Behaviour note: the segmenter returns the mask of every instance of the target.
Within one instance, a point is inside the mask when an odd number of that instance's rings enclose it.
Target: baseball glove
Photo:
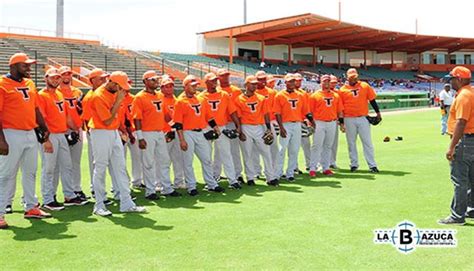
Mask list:
[[[370,124],[376,126],[374,125],[378,125],[382,120],[381,118],[377,117],[370,116],[366,116],[367,119]]]
[[[232,129],[224,129],[223,128],[222,133],[230,139],[234,139],[238,137],[239,135],[237,131],[238,130]]]
[[[301,136],[304,137],[309,137],[313,135],[314,133],[314,127],[310,126],[309,126],[304,122],[303,121],[301,128]]]
[[[262,137],[262,140],[263,138],[265,144],[267,145],[271,145],[273,143],[274,139],[274,137],[271,131],[269,130],[267,130]]]
[[[280,134],[280,127],[277,122],[272,122],[273,128],[276,136],[279,136]]]
[[[37,127],[35,128],[34,129],[38,142],[41,144],[44,143],[46,140],[45,136],[46,138],[45,132],[39,127]]]
[[[209,130],[209,131],[204,133],[204,137],[208,140],[213,140],[218,139],[219,135],[213,130]]]
[[[65,136],[69,146],[73,146],[74,145],[80,140],[80,136],[79,133],[75,132],[72,132],[68,134],[65,134]]]
[[[170,142],[175,139],[175,131],[170,131],[165,134],[165,139],[167,143]]]

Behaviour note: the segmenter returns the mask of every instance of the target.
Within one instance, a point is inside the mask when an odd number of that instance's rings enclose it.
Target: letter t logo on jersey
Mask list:
[[[296,109],[297,107],[298,100],[296,99],[289,99],[288,102],[290,103],[291,109]]]
[[[325,102],[326,102],[326,106],[329,107],[331,107],[333,99],[332,97],[327,97],[329,98],[324,98]]]
[[[30,98],[28,93],[29,89],[28,87],[17,87],[16,89],[17,91],[22,93],[23,97],[24,100],[26,101],[30,100],[28,99]]]
[[[257,108],[258,102],[255,102],[251,103],[247,103],[247,106],[250,108],[251,112],[256,112]]]
[[[358,97],[359,91],[359,89],[355,89],[351,90],[351,91],[354,97]]]
[[[161,107],[162,101],[152,101],[153,105],[155,106],[157,111],[160,112],[161,112]]]
[[[197,116],[201,115],[201,109],[200,111],[201,104],[197,104],[195,105],[191,105],[191,106],[194,110],[196,115],[199,115]]]
[[[60,112],[64,112],[64,106],[63,108],[64,101],[58,101],[57,103],[56,101],[56,106],[57,106]]]
[[[218,110],[218,106],[220,103],[220,101],[218,100],[213,101],[209,100],[208,102],[211,107],[211,111],[216,111]]]

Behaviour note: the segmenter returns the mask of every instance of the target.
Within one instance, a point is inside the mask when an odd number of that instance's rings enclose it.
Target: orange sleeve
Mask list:
[[[206,122],[207,122],[212,119],[214,119],[214,117],[212,115],[211,109],[209,103],[207,101],[203,100],[202,105],[202,107]]]
[[[112,116],[110,111],[106,104],[102,99],[98,97],[94,97],[91,102],[100,120],[103,122],[106,120],[111,118]],[[120,109],[119,112],[120,114]]]
[[[5,92],[4,92],[3,88],[0,88],[0,112],[2,112],[3,111],[4,99]]]
[[[173,121],[176,123],[184,124],[183,123],[183,107],[182,103],[183,102],[177,101],[174,107]]]
[[[284,97],[280,95],[276,95],[274,99],[274,101],[273,105],[272,110],[275,114],[280,114],[281,116],[282,107],[280,101],[284,99]]]
[[[302,114],[303,116],[301,117],[305,118],[306,115],[310,112],[309,105],[309,95],[306,94],[306,95],[303,94],[302,96],[301,94],[303,103],[302,110]]]
[[[462,119],[468,121],[469,121],[472,115],[472,111],[473,109],[471,105],[472,102],[469,100],[467,96],[461,96],[463,97],[458,97],[456,112],[456,118],[457,120]]]
[[[374,100],[376,97],[377,96],[375,91],[371,86],[367,84],[366,86],[367,90],[367,97],[369,101]]]
[[[337,112],[339,113],[343,112],[344,108],[341,97],[337,94],[335,94],[338,100],[337,107]]]
[[[227,111],[228,115],[230,115],[235,112],[237,111],[237,109],[234,103],[228,94],[227,96],[226,94],[225,99],[226,99],[228,104],[227,109],[228,109]]]
[[[45,98],[41,95],[37,94],[37,104],[44,119],[48,118],[47,117],[46,103]]]
[[[268,103],[269,99],[263,99],[262,114],[270,113],[269,107]]]
[[[136,97],[133,101],[131,111],[132,119],[136,119],[140,120],[143,119],[141,103],[141,99],[138,97]]]

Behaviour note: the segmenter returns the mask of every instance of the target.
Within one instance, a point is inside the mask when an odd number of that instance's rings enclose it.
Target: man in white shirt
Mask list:
[[[441,118],[441,123],[442,129],[440,134],[445,135],[447,131],[447,122],[449,114],[450,107],[454,99],[453,93],[449,90],[451,90],[451,85],[449,84],[445,84],[443,89],[439,94],[439,98],[442,117]]]

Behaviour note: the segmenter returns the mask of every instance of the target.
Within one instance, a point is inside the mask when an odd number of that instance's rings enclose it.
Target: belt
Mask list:
[[[337,119],[333,119],[335,120],[314,120],[316,121],[329,122],[337,121]]]
[[[196,132],[200,132],[203,130],[201,129],[193,129],[191,131]]]
[[[466,137],[470,137],[468,138],[474,137],[474,134],[465,134],[462,136]]]

